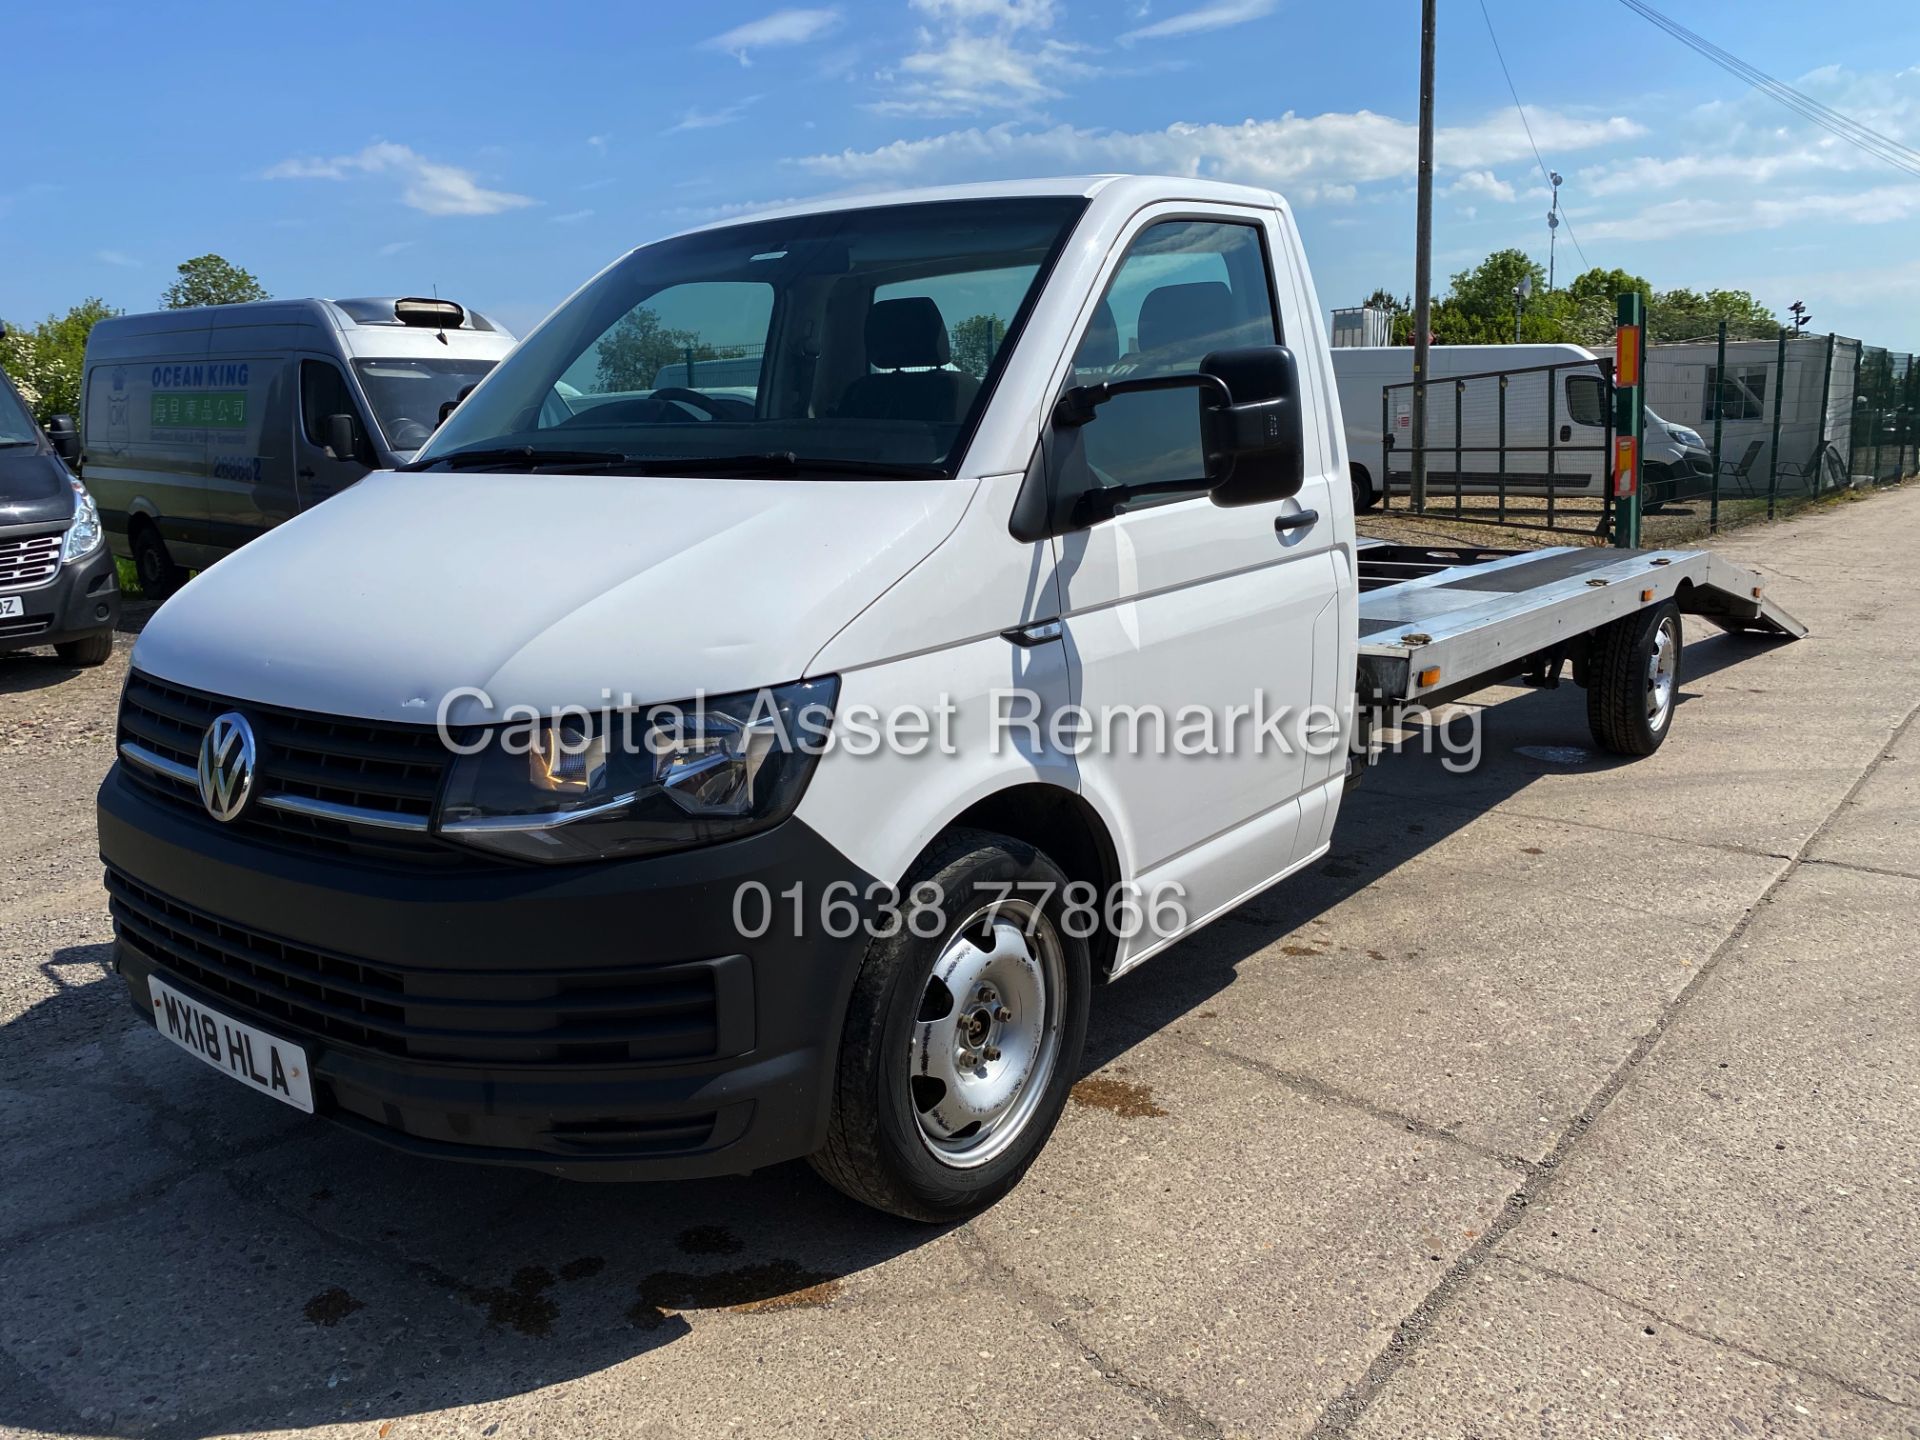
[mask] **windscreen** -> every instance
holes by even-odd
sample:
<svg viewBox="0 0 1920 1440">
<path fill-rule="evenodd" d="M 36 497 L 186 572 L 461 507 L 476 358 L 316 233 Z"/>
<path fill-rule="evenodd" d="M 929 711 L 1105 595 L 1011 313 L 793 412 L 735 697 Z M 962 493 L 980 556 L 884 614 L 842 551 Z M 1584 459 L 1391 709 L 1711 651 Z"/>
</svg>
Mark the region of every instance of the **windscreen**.
<svg viewBox="0 0 1920 1440">
<path fill-rule="evenodd" d="M 682 465 L 702 473 L 752 472 L 773 462 L 848 473 L 951 474 L 1041 282 L 1086 202 L 1078 196 L 873 207 L 727 226 L 667 240 L 632 253 L 568 302 L 501 364 L 498 374 L 440 429 L 415 464 L 648 473 Z"/>
<path fill-rule="evenodd" d="M 13 447 L 36 444 L 36 430 L 33 420 L 3 375 L 0 375 L 0 446 Z"/>
<path fill-rule="evenodd" d="M 442 406 L 455 403 L 495 367 L 496 361 L 466 358 L 409 358 L 401 359 L 361 359 L 354 362 L 363 389 L 391 450 L 410 453 L 424 445 L 438 425 Z"/>
</svg>

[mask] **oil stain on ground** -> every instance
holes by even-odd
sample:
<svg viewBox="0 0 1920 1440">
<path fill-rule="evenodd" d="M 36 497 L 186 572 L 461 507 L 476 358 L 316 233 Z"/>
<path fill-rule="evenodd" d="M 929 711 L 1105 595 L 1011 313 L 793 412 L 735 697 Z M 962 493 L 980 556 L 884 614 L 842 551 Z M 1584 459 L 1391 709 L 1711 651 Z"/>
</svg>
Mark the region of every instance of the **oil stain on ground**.
<svg viewBox="0 0 1920 1440">
<path fill-rule="evenodd" d="M 353 1297 L 342 1288 L 336 1286 L 328 1289 L 310 1299 L 304 1306 L 304 1313 L 307 1319 L 314 1324 L 327 1327 L 335 1326 L 352 1313 L 364 1308 L 364 1303 Z"/>
<path fill-rule="evenodd" d="M 593 1277 L 603 1270 L 606 1262 L 603 1258 L 596 1256 L 583 1256 L 567 1262 L 560 1266 L 559 1275 L 562 1280 L 569 1282 L 575 1282 Z"/>
<path fill-rule="evenodd" d="M 1150 1087 L 1095 1075 L 1081 1080 L 1071 1088 L 1070 1097 L 1077 1105 L 1107 1110 L 1123 1118 L 1154 1118 L 1166 1116 L 1168 1112 L 1153 1102 Z"/>
<path fill-rule="evenodd" d="M 639 1287 L 639 1298 L 628 1312 L 629 1319 L 640 1328 L 652 1329 L 666 1322 L 669 1312 L 724 1309 L 745 1315 L 828 1305 L 841 1292 L 842 1282 L 829 1274 L 809 1270 L 791 1261 L 782 1259 L 711 1273 L 660 1271 L 648 1276 Z"/>
<path fill-rule="evenodd" d="M 682 1231 L 676 1238 L 676 1246 L 683 1253 L 690 1255 L 717 1255 L 739 1253 L 744 1244 L 730 1231 L 721 1225 L 695 1226 Z"/>
<path fill-rule="evenodd" d="M 554 1275 L 541 1266 L 528 1266 L 516 1271 L 506 1288 L 475 1289 L 470 1296 L 474 1302 L 487 1308 L 489 1325 L 506 1325 L 522 1335 L 541 1337 L 549 1335 L 558 1313 L 558 1305 L 543 1293 L 554 1285 Z"/>
</svg>

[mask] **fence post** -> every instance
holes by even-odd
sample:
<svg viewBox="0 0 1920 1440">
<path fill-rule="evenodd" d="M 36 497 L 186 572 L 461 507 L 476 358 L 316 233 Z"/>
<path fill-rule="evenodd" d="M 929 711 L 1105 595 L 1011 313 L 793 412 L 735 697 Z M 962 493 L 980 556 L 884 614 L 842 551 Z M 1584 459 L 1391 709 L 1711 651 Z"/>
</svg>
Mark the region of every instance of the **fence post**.
<svg viewBox="0 0 1920 1440">
<path fill-rule="evenodd" d="M 1778 452 L 1780 441 L 1783 399 L 1786 383 L 1786 370 L 1788 354 L 1788 331 L 1783 327 L 1779 333 L 1776 372 L 1774 382 L 1774 406 L 1769 464 L 1767 516 L 1769 520 L 1775 519 L 1778 475 Z"/>
<path fill-rule="evenodd" d="M 1383 386 L 1381 394 L 1381 426 L 1382 444 L 1381 473 L 1379 477 L 1380 495 L 1380 507 L 1383 513 L 1390 510 L 1391 451 L 1394 445 L 1390 417 L 1390 402 L 1391 386 Z"/>
<path fill-rule="evenodd" d="M 1463 515 L 1463 456 L 1462 451 L 1463 431 L 1463 399 L 1467 381 L 1455 380 L 1454 428 L 1454 467 L 1455 517 Z"/>
<path fill-rule="evenodd" d="M 1831 389 L 1836 342 L 1835 333 L 1829 332 L 1825 349 L 1825 364 L 1817 438 L 1818 442 L 1813 459 L 1814 472 L 1809 482 L 1809 497 L 1817 496 L 1824 471 L 1824 454 L 1828 441 L 1827 432 L 1831 401 Z M 1849 481 L 1851 469 L 1851 421 L 1849 415 Z"/>
<path fill-rule="evenodd" d="M 1616 504 L 1615 545 L 1632 549 L 1640 544 L 1641 516 L 1640 487 L 1640 444 L 1644 421 L 1643 364 L 1645 313 L 1644 299 L 1637 291 L 1618 296 L 1617 307 L 1614 446 L 1613 451 L 1613 493 Z"/>
<path fill-rule="evenodd" d="M 1713 387 L 1713 422 L 1712 463 L 1714 472 L 1710 497 L 1710 512 L 1709 533 L 1717 533 L 1718 526 L 1722 453 L 1722 422 L 1723 400 L 1726 384 L 1725 375 L 1727 323 L 1724 317 L 1719 322 L 1717 336 L 1717 356 Z"/>
<path fill-rule="evenodd" d="M 1507 519 L 1506 451 L 1507 441 L 1506 411 L 1508 376 L 1503 372 L 1498 379 L 1498 444 L 1497 461 L 1499 481 L 1498 521 L 1504 525 Z"/>
</svg>

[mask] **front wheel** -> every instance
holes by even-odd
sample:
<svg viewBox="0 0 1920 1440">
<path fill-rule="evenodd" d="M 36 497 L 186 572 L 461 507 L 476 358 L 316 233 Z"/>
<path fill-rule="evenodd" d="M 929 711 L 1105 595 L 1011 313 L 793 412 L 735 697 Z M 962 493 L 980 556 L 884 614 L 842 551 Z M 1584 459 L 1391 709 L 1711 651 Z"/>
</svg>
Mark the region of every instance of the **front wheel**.
<svg viewBox="0 0 1920 1440">
<path fill-rule="evenodd" d="M 1016 1185 L 1058 1122 L 1080 1060 L 1087 1024 L 1091 967 L 1087 938 L 1070 933 L 1086 911 L 1067 911 L 1065 874 L 1033 846 L 989 832 L 956 829 L 940 840 L 900 886 L 904 910 L 898 934 L 872 940 L 853 992 L 838 1058 L 826 1145 L 810 1161 L 828 1183 L 866 1204 L 911 1219 L 937 1223 L 961 1219 L 997 1201 Z"/>
<path fill-rule="evenodd" d="M 1658 749 L 1670 729 L 1679 683 L 1682 636 L 1679 608 L 1670 600 L 1608 624 L 1595 635 L 1588 685 L 1589 722 L 1594 739 L 1606 750 L 1623 755 L 1646 756 Z"/>
<path fill-rule="evenodd" d="M 85 635 L 77 639 L 56 644 L 54 648 L 61 661 L 80 668 L 92 668 L 106 663 L 113 653 L 114 639 L 112 630 L 103 630 Z"/>
</svg>

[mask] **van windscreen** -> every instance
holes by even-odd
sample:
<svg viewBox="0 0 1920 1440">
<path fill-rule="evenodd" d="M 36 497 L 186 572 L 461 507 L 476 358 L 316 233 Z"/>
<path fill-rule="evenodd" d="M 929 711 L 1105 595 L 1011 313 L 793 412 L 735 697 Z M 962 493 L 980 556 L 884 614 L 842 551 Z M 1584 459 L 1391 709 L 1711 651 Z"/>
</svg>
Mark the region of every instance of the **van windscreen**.
<svg viewBox="0 0 1920 1440">
<path fill-rule="evenodd" d="M 646 473 L 698 466 L 698 473 L 951 474 L 1048 269 L 1087 202 L 1076 195 L 870 207 L 730 225 L 669 239 L 633 252 L 565 304 L 507 358 L 489 384 L 443 426 L 416 461 L 416 469 L 434 465 Z"/>
<path fill-rule="evenodd" d="M 360 359 L 353 362 L 358 378 L 391 450 L 408 454 L 424 445 L 440 421 L 441 406 L 456 402 L 495 367 L 495 360 L 448 358 L 406 358 L 402 359 Z"/>
</svg>

